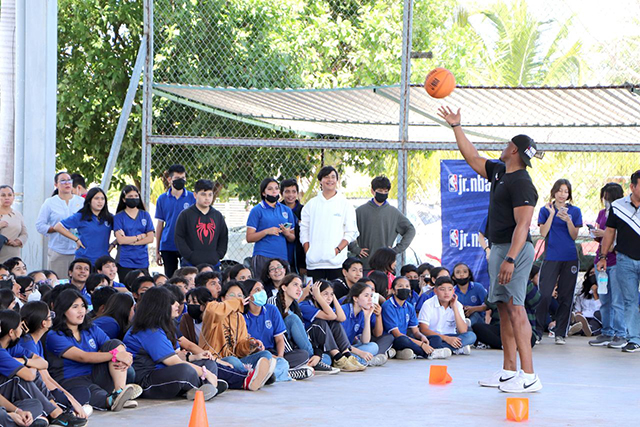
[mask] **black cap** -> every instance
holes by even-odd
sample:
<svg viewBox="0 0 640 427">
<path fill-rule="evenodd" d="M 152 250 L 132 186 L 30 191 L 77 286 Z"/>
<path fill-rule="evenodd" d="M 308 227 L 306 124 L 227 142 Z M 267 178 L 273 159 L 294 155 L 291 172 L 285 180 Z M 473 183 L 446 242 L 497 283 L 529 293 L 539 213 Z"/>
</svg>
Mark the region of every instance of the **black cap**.
<svg viewBox="0 0 640 427">
<path fill-rule="evenodd" d="M 536 144 L 533 139 L 526 135 L 523 134 L 513 137 L 511 141 L 517 146 L 520 156 L 526 165 L 526 166 L 531 167 L 531 159 L 535 156 L 537 152 L 537 148 Z"/>
</svg>

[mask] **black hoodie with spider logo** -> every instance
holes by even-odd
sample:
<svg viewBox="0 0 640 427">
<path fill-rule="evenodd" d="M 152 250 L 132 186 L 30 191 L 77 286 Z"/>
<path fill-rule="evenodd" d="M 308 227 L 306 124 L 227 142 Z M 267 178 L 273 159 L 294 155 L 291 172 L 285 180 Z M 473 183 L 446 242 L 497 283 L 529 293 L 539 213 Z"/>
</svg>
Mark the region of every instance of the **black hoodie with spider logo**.
<svg viewBox="0 0 640 427">
<path fill-rule="evenodd" d="M 204 263 L 215 265 L 223 258 L 226 253 L 228 244 L 228 229 L 223 215 L 211 206 L 206 216 L 199 210 L 195 204 L 190 207 L 182 211 L 178 217 L 175 228 L 175 242 L 181 256 L 190 264 L 194 266 Z"/>
</svg>

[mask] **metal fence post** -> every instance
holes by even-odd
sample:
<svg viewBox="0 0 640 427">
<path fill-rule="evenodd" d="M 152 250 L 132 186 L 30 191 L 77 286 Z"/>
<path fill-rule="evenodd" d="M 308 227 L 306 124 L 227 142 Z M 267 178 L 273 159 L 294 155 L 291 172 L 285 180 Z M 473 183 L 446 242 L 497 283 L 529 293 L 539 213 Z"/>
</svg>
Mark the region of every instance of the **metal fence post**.
<svg viewBox="0 0 640 427">
<path fill-rule="evenodd" d="M 150 200 L 151 166 L 151 146 L 149 143 L 149 138 L 152 133 L 152 113 L 153 67 L 153 6 L 154 0 L 144 0 L 144 36 L 147 46 L 143 77 L 143 98 L 142 121 L 142 136 L 141 167 L 141 189 L 143 202 L 148 205 Z"/>
</svg>

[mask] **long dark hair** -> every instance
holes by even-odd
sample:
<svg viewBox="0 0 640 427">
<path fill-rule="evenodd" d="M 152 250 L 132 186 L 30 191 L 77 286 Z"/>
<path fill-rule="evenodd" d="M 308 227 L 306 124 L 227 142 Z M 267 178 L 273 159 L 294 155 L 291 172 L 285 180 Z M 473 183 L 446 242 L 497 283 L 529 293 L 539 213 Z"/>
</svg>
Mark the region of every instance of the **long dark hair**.
<svg viewBox="0 0 640 427">
<path fill-rule="evenodd" d="M 392 249 L 383 247 L 375 251 L 369 260 L 369 265 L 372 270 L 376 270 L 386 272 L 392 272 L 392 265 L 396 260 L 397 253 Z"/>
<path fill-rule="evenodd" d="M 333 288 L 333 287 L 332 283 L 326 280 L 322 279 L 318 282 L 320 282 L 320 287 L 319 289 L 320 293 L 330 287 Z M 318 308 L 320 308 L 320 306 L 315 299 L 312 292 L 310 292 L 307 298 L 307 300 L 312 302 L 313 306 L 314 305 Z"/>
<path fill-rule="evenodd" d="M 57 184 L 59 176 L 63 174 L 66 174 L 71 175 L 66 171 L 61 171 L 57 173 L 56 173 L 54 177 L 54 184 Z M 59 192 L 57 187 L 55 189 L 52 194 L 52 197 L 58 195 Z"/>
<path fill-rule="evenodd" d="M 285 309 L 286 305 L 285 300 L 285 292 L 282 287 L 288 286 L 293 280 L 298 279 L 301 281 L 303 281 L 299 275 L 294 273 L 290 274 L 287 274 L 283 279 L 280 287 L 276 296 L 276 306 L 282 316 L 284 320 L 289 314 L 289 309 L 301 319 L 302 319 L 302 315 L 297 301 L 293 300 L 288 310 Z"/>
<path fill-rule="evenodd" d="M 52 328 L 54 331 L 61 332 L 65 335 L 70 336 L 74 336 L 67 324 L 67 320 L 65 313 L 67 312 L 77 299 L 80 299 L 86 308 L 88 305 L 82 294 L 76 289 L 67 289 L 60 293 L 55 300 L 54 305 L 55 317 Z M 83 321 L 78 327 L 79 332 L 90 329 L 92 325 L 92 322 L 88 314 L 88 309 Z"/>
<path fill-rule="evenodd" d="M 259 280 L 253 279 L 247 279 L 247 280 L 243 282 L 239 282 L 242 289 L 243 289 L 243 293 L 245 297 L 249 297 L 251 294 L 251 292 L 255 286 L 259 283 L 263 285 L 264 288 L 264 284 Z M 248 304 L 244 306 L 244 312 L 245 314 L 249 312 L 249 304 Z"/>
<path fill-rule="evenodd" d="M 581 288 L 580 294 L 586 299 L 593 299 L 593 294 L 589 292 L 591 291 L 591 286 L 594 284 L 589 282 L 590 273 L 594 270 L 595 270 L 595 265 L 591 264 L 585 273 L 584 278 L 582 285 L 582 290 Z"/>
<path fill-rule="evenodd" d="M 133 191 L 137 192 L 140 200 L 137 208 L 141 210 L 146 210 L 139 189 L 134 185 L 126 185 L 122 190 L 120 194 L 119 201 L 116 210 L 116 214 L 126 209 L 126 205 L 124 201 L 126 195 Z"/>
<path fill-rule="evenodd" d="M 136 313 L 132 323 L 132 333 L 135 333 L 151 329 L 158 329 L 163 330 L 174 347 L 177 341 L 176 328 L 175 323 L 172 318 L 172 306 L 174 301 L 174 297 L 171 292 L 166 290 L 161 287 L 151 287 L 140 300 L 137 306 Z"/>
<path fill-rule="evenodd" d="M 4 309 L 6 310 L 0 310 L 0 338 L 2 338 L 9 334 L 10 330 L 13 330 L 19 327 L 21 319 L 20 314 L 13 310 Z"/>
<path fill-rule="evenodd" d="M 368 274 L 368 279 L 374 283 L 374 291 L 383 296 L 386 300 L 388 297 L 388 276 L 381 271 L 377 270 L 373 270 Z"/>
<path fill-rule="evenodd" d="M 275 286 L 272 279 L 269 275 L 270 264 L 275 261 L 279 262 L 283 266 L 285 270 L 285 275 L 290 274 L 290 267 L 288 262 L 282 259 L 278 258 L 271 258 L 265 264 L 260 276 L 260 280 L 268 294 L 270 295 L 272 290 L 275 290 Z"/>
<path fill-rule="evenodd" d="M 125 334 L 129 327 L 129 316 L 134 303 L 133 297 L 130 294 L 117 292 L 118 293 L 111 295 L 107 301 L 104 311 L 98 318 L 107 316 L 113 318 L 120 328 L 120 338 Z"/>
<path fill-rule="evenodd" d="M 563 185 L 567 186 L 568 192 L 568 196 L 567 200 L 568 202 L 572 202 L 572 186 L 569 180 L 567 179 L 558 179 L 553 185 L 550 192 L 550 199 L 551 201 L 555 199 L 555 195 L 560 189 L 562 185 Z"/>
<path fill-rule="evenodd" d="M 367 289 L 371 289 L 371 286 L 366 283 L 356 282 L 350 289 L 344 300 L 343 304 L 352 304 L 354 303 L 353 299 L 358 297 Z"/>
<path fill-rule="evenodd" d="M 39 301 L 27 302 L 20 310 L 21 320 L 25 322 L 30 334 L 36 332 L 42 328 L 42 322 L 48 318 L 49 314 L 49 308 L 45 302 Z"/>
<path fill-rule="evenodd" d="M 91 204 L 92 200 L 97 194 L 101 193 L 105 199 L 105 203 L 98 215 L 98 220 L 101 224 L 106 222 L 110 225 L 114 224 L 113 223 L 113 217 L 108 209 L 108 201 L 107 197 L 105 193 L 100 187 L 95 187 L 90 189 L 86 195 L 85 201 L 83 206 L 78 212 L 82 214 L 81 219 L 85 221 L 91 221 L 93 216 L 93 212 L 91 208 Z"/>
<path fill-rule="evenodd" d="M 245 269 L 249 270 L 252 274 L 252 278 L 254 277 L 254 273 L 250 267 L 247 267 L 242 264 L 236 264 L 228 270 L 229 274 L 228 275 L 228 279 L 226 280 L 236 280 L 236 278 L 240 271 L 241 271 Z"/>
<path fill-rule="evenodd" d="M 109 278 L 105 275 L 100 273 L 91 273 L 88 277 L 85 283 L 85 287 L 88 293 L 92 294 L 97 287 L 105 280 L 109 283 L 111 282 Z"/>
<path fill-rule="evenodd" d="M 465 266 L 467 269 L 469 273 L 469 283 L 472 282 L 474 282 L 474 278 L 473 273 L 471 269 L 467 264 L 463 262 L 456 263 L 452 270 L 454 272 L 453 274 L 455 275 L 455 269 L 459 266 Z"/>
</svg>

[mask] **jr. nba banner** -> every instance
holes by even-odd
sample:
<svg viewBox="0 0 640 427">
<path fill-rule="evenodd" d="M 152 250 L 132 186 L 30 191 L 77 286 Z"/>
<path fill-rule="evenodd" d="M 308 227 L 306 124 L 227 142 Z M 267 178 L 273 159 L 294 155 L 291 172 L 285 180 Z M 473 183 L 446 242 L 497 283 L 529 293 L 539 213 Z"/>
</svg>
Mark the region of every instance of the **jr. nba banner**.
<svg viewBox="0 0 640 427">
<path fill-rule="evenodd" d="M 481 283 L 487 290 L 490 285 L 485 255 L 479 243 L 479 231 L 488 211 L 490 188 L 490 182 L 479 175 L 463 160 L 441 160 L 441 207 L 442 229 L 442 264 L 451 270 L 453 276 L 453 266 L 459 262 L 464 262 L 473 270 L 475 282 Z"/>
</svg>

